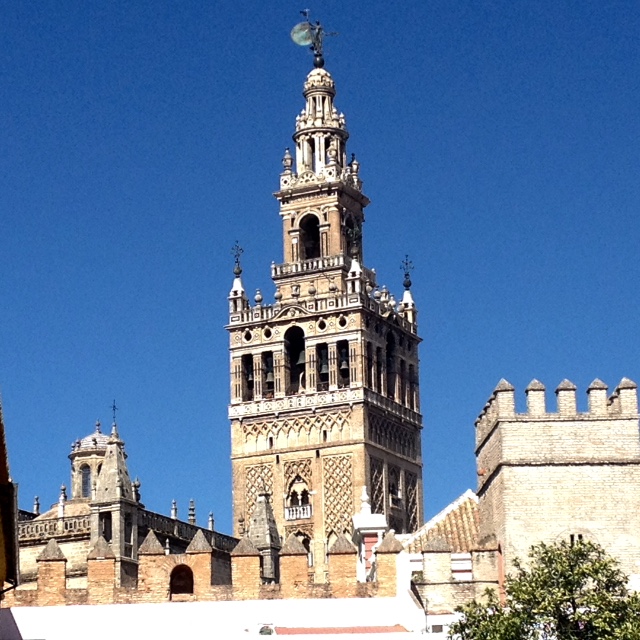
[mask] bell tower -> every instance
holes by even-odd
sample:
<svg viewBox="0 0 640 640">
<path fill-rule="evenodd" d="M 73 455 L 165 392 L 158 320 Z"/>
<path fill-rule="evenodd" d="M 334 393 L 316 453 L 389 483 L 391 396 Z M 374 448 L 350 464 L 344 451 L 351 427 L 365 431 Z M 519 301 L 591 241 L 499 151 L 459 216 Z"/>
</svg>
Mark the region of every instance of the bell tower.
<svg viewBox="0 0 640 640">
<path fill-rule="evenodd" d="M 410 290 L 409 263 L 405 260 L 405 291 L 399 304 L 387 290 L 378 288 L 375 272 L 364 266 L 362 232 L 368 198 L 363 194 L 359 162 L 347 153 L 348 134 L 344 115 L 335 108 L 335 80 L 317 61 L 304 84 L 304 107 L 295 120 L 294 151 L 285 150 L 279 190 L 274 194 L 279 203 L 283 232 L 283 263 L 272 264 L 271 273 L 275 288 L 275 302 L 266 305 L 259 290 L 250 305 L 242 280 L 239 248 L 236 253 L 235 279 L 229 297 L 231 400 L 229 408 L 232 440 L 234 535 L 245 535 L 259 496 L 269 494 L 278 531 L 284 540 L 294 532 L 308 550 L 310 571 L 319 583 L 326 578 L 326 550 L 339 534 L 352 534 L 352 522 L 364 486 L 371 497 L 372 512 L 386 515 L 390 527 L 401 533 L 415 531 L 422 523 L 422 478 L 417 311 Z"/>
</svg>

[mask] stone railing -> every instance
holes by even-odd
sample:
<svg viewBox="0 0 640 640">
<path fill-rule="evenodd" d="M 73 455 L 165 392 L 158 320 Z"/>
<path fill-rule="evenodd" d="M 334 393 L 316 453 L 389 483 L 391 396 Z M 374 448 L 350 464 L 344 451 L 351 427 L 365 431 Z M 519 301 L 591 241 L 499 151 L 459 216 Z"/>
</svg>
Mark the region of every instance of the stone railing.
<svg viewBox="0 0 640 640">
<path fill-rule="evenodd" d="M 175 519 L 159 514 L 144 510 L 140 514 L 139 526 L 145 526 L 153 530 L 157 534 L 169 536 L 190 542 L 196 534 L 200 529 L 209 543 L 216 549 L 229 552 L 233 550 L 237 544 L 238 540 L 232 537 Z"/>
<path fill-rule="evenodd" d="M 313 391 L 282 397 L 265 399 L 229 406 L 229 418 L 238 418 L 266 412 L 275 412 L 308 408 L 319 408 L 336 404 L 362 402 L 366 390 L 360 387 L 318 392 Z"/>
<path fill-rule="evenodd" d="M 285 507 L 285 520 L 289 521 L 291 520 L 308 519 L 312 517 L 312 505 L 303 505 L 299 506 Z"/>
<path fill-rule="evenodd" d="M 376 392 L 366 388 L 364 390 L 365 399 L 372 404 L 388 411 L 396 415 L 400 415 L 405 419 L 415 425 L 422 425 L 422 416 L 417 412 L 404 406 L 399 403 Z"/>
<path fill-rule="evenodd" d="M 350 266 L 351 260 L 342 254 L 341 255 L 320 257 L 296 262 L 277 264 L 272 264 L 272 277 L 275 278 L 294 273 L 303 273 L 311 271 L 323 270 L 333 267 Z"/>
<path fill-rule="evenodd" d="M 90 515 L 76 516 L 45 520 L 39 520 L 23 521 L 18 523 L 18 532 L 20 541 L 36 540 L 45 540 L 53 537 L 78 538 L 85 537 L 90 534 Z"/>
</svg>

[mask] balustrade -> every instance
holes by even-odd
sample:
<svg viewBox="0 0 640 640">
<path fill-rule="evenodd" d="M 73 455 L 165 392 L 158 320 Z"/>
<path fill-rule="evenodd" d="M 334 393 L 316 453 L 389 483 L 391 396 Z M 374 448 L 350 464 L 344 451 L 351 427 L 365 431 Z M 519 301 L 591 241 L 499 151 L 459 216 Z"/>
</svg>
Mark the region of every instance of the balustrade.
<svg viewBox="0 0 640 640">
<path fill-rule="evenodd" d="M 312 517 L 312 505 L 302 505 L 300 506 L 285 507 L 285 520 L 289 521 L 291 520 L 308 519 Z"/>
</svg>

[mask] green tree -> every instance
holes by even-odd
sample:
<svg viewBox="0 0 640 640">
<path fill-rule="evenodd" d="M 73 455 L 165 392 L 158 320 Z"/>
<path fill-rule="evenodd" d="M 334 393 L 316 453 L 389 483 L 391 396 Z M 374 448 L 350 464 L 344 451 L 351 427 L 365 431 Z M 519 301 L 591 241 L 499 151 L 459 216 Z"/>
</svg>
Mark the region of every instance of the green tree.
<svg viewBox="0 0 640 640">
<path fill-rule="evenodd" d="M 462 640 L 640 640 L 640 597 L 627 590 L 627 578 L 614 560 L 597 544 L 581 541 L 575 544 L 564 542 L 552 545 L 541 544 L 531 547 L 527 568 L 518 561 L 514 562 L 516 573 L 506 579 L 504 599 L 499 600 L 494 590 L 487 590 L 483 602 L 474 601 L 457 609 L 463 616 L 451 626 L 450 637 Z"/>
</svg>

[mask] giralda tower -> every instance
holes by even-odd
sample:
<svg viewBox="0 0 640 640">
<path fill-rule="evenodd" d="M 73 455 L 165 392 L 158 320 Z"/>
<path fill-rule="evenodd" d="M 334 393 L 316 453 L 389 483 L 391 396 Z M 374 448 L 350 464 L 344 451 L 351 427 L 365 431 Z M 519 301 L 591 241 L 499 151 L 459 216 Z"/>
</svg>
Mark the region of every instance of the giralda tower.
<svg viewBox="0 0 640 640">
<path fill-rule="evenodd" d="M 326 550 L 338 534 L 352 535 L 352 517 L 359 509 L 363 486 L 367 489 L 373 512 L 386 514 L 390 527 L 400 533 L 415 531 L 422 522 L 422 479 L 417 312 L 410 290 L 409 269 L 405 273 L 404 293 L 400 301 L 377 286 L 375 272 L 365 267 L 362 240 L 365 207 L 370 202 L 363 193 L 358 160 L 347 155 L 348 134 L 344 115 L 334 107 L 335 82 L 316 55 L 316 67 L 307 75 L 303 93 L 306 104 L 295 120 L 294 152 L 285 151 L 279 189 L 274 195 L 280 204 L 284 262 L 271 265 L 276 301 L 267 305 L 258 291 L 251 306 L 243 286 L 238 259 L 229 300 L 231 402 L 229 408 L 232 448 L 234 534 L 243 535 L 260 494 L 268 494 L 278 531 L 284 539 L 295 532 L 309 551 L 315 581 L 324 580 Z"/>
</svg>

